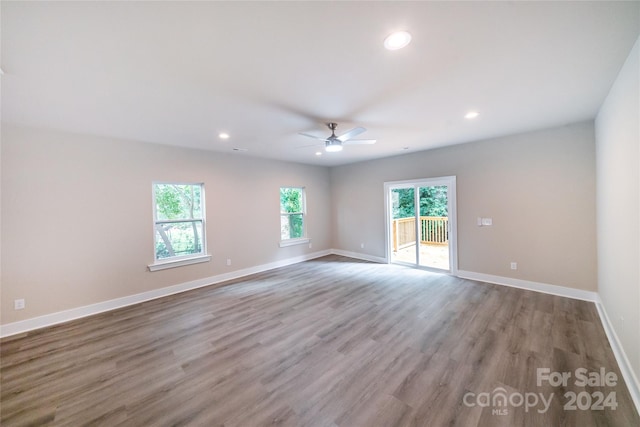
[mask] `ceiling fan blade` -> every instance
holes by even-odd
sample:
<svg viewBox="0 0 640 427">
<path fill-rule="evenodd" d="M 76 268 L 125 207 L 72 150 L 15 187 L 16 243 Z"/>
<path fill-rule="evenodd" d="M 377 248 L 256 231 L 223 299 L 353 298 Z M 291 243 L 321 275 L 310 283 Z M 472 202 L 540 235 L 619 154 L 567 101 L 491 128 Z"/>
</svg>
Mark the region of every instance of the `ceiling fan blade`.
<svg viewBox="0 0 640 427">
<path fill-rule="evenodd" d="M 362 127 L 357 127 L 353 129 L 352 129 L 337 137 L 337 139 L 341 141 L 342 142 L 344 142 L 366 131 L 366 129 Z"/>
<path fill-rule="evenodd" d="M 369 145 L 374 144 L 378 141 L 371 139 L 367 140 L 348 140 L 343 143 L 345 145 Z"/>
<path fill-rule="evenodd" d="M 316 144 L 306 145 L 294 147 L 294 149 L 299 149 L 313 147 L 323 147 L 326 145 L 323 143 L 319 143 L 321 144 Z"/>
<path fill-rule="evenodd" d="M 323 141 L 325 141 L 328 139 L 323 137 L 318 137 L 318 136 L 306 133 L 302 133 L 302 132 L 298 134 L 300 135 Z"/>
</svg>

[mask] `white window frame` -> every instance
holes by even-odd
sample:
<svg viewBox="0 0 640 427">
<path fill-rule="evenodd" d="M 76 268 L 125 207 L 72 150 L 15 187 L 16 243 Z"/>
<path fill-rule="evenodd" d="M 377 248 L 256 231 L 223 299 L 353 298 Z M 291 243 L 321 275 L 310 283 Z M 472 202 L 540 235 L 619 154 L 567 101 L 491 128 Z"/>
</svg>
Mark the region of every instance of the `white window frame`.
<svg viewBox="0 0 640 427">
<path fill-rule="evenodd" d="M 310 243 L 311 239 L 307 235 L 307 215 L 306 192 L 306 188 L 302 186 L 281 186 L 278 191 L 279 200 L 278 204 L 280 208 L 280 193 L 282 189 L 297 189 L 301 190 L 301 194 L 302 200 L 301 204 L 302 212 L 284 212 L 280 209 L 280 218 L 284 215 L 302 215 L 302 226 L 303 236 L 298 238 L 294 238 L 282 239 L 282 234 L 280 238 L 279 247 L 284 247 L 303 244 Z"/>
<path fill-rule="evenodd" d="M 152 185 L 153 221 L 153 245 L 154 263 L 147 266 L 150 271 L 155 271 L 198 263 L 207 262 L 211 260 L 211 255 L 207 254 L 205 195 L 205 187 L 203 182 L 174 182 L 154 181 Z M 201 218 L 193 219 L 163 220 L 158 220 L 156 198 L 156 187 L 159 185 L 182 185 L 199 186 L 200 190 Z M 156 228 L 157 224 L 176 223 L 187 223 L 190 222 L 195 223 L 200 222 L 202 230 L 201 242 L 201 252 L 194 254 L 176 256 L 158 259 L 156 252 L 157 235 Z"/>
</svg>

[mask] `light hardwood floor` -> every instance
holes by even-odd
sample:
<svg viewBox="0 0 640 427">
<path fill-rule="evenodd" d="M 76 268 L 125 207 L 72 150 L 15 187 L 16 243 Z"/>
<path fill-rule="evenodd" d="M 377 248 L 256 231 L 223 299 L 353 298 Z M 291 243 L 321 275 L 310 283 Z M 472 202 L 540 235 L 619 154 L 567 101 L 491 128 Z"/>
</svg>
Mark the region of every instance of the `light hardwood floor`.
<svg viewBox="0 0 640 427">
<path fill-rule="evenodd" d="M 1 425 L 6 426 L 41 425 L 170 426 L 259 426 L 263 425 L 356 427 L 399 426 L 640 426 L 640 420 L 634 408 L 592 303 L 455 278 L 403 267 L 374 264 L 336 256 L 330 256 L 149 302 L 1 340 Z M 601 367 L 618 375 L 616 387 L 577 387 L 573 382 L 557 387 L 536 383 L 536 368 L 570 373 L 581 367 L 596 372 Z M 565 392 L 615 392 L 618 405 L 616 410 L 563 410 Z M 501 386 L 515 405 L 490 407 L 468 406 L 481 393 L 492 393 Z M 524 393 L 555 394 L 546 413 L 542 404 L 528 410 L 515 404 Z M 494 414 L 493 409 L 507 410 L 507 415 Z"/>
</svg>

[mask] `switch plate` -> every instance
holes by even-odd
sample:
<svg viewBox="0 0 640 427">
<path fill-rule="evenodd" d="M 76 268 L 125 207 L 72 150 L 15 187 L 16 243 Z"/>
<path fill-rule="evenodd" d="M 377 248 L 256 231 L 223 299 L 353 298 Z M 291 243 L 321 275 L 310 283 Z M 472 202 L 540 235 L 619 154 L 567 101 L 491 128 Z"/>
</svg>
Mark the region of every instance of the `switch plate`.
<svg viewBox="0 0 640 427">
<path fill-rule="evenodd" d="M 492 218 L 482 218 L 482 225 L 485 226 L 491 226 L 492 224 Z"/>
</svg>

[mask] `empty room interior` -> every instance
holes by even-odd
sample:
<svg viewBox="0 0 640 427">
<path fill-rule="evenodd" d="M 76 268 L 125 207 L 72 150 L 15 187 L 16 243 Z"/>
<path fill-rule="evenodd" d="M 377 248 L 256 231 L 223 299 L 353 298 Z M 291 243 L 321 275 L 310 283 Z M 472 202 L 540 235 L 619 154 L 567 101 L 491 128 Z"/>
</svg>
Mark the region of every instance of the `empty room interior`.
<svg viewBox="0 0 640 427">
<path fill-rule="evenodd" d="M 640 426 L 640 1 L 408 2 L 396 1 L 234 2 L 28 2 L 0 1 L 0 168 L 0 424 L 8 426 L 307 426 L 338 427 L 427 426 Z"/>
</svg>

